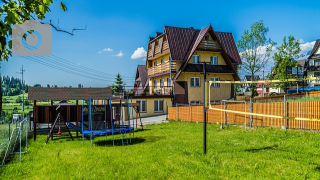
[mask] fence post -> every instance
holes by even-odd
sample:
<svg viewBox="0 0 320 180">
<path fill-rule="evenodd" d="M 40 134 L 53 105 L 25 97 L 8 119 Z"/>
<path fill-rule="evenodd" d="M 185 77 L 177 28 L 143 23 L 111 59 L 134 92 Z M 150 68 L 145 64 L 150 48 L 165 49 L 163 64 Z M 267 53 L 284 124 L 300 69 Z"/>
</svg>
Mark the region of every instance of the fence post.
<svg viewBox="0 0 320 180">
<path fill-rule="evenodd" d="M 176 121 L 177 119 L 177 102 L 176 104 Z"/>
<path fill-rule="evenodd" d="M 190 113 L 190 102 L 189 104 L 189 125 L 190 123 L 191 116 Z"/>
<path fill-rule="evenodd" d="M 285 117 L 286 117 L 286 95 L 284 95 L 284 129 L 288 128 L 286 126 L 287 122 L 285 121 L 287 121 Z"/>
</svg>

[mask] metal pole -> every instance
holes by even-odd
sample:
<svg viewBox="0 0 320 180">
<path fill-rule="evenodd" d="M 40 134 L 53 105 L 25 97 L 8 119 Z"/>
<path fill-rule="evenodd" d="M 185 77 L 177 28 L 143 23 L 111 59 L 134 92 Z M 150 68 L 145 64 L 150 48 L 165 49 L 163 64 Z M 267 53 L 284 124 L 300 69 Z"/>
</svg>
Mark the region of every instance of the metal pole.
<svg viewBox="0 0 320 180">
<path fill-rule="evenodd" d="M 264 79 L 264 69 L 263 71 L 263 97 L 265 97 L 265 93 L 264 92 L 265 88 Z"/>
<path fill-rule="evenodd" d="M 203 127 L 204 131 L 203 133 L 204 137 L 203 142 L 204 140 L 204 148 L 203 146 L 204 154 L 208 153 L 207 152 L 207 132 L 206 127 L 207 129 L 206 118 L 206 104 L 205 99 L 206 101 L 205 95 L 206 91 L 205 87 L 206 79 L 206 62 L 204 62 L 203 67 L 203 76 L 204 80 L 203 81 L 203 109 L 204 107 L 203 118 L 204 123 Z"/>
<path fill-rule="evenodd" d="M 287 127 L 286 126 L 287 122 L 285 121 L 287 121 L 285 117 L 286 117 L 286 95 L 284 95 L 284 126 L 286 130 Z"/>
<path fill-rule="evenodd" d="M 84 128 L 83 118 L 83 114 L 84 104 L 84 100 L 82 100 L 82 134 L 83 146 L 84 144 L 84 134 L 83 129 L 84 131 L 83 126 Z"/>
<path fill-rule="evenodd" d="M 113 147 L 114 145 L 114 139 L 113 126 L 113 117 L 112 104 L 112 99 L 110 95 L 110 107 L 111 121 L 112 132 L 113 142 Z"/>
<path fill-rule="evenodd" d="M 107 124 L 106 113 L 107 115 L 106 108 L 106 100 L 104 100 L 105 110 L 105 131 L 107 128 Z"/>
<path fill-rule="evenodd" d="M 245 132 L 246 130 L 246 113 L 245 115 Z M 246 112 L 246 100 L 245 102 L 245 114 Z"/>
<path fill-rule="evenodd" d="M 297 94 L 298 92 L 298 82 L 296 82 L 297 84 Z"/>
<path fill-rule="evenodd" d="M 252 100 L 250 96 L 250 111 L 249 109 L 250 113 L 253 113 L 252 112 Z M 250 128 L 252 128 L 252 115 L 250 114 Z"/>
<path fill-rule="evenodd" d="M 93 146 L 93 140 L 92 135 L 93 137 L 92 125 L 93 127 L 92 120 L 92 114 L 91 110 L 92 112 L 91 105 L 91 96 L 89 99 L 89 108 L 90 106 L 89 114 L 90 118 L 89 116 L 90 120 L 89 119 L 90 123 L 90 128 L 91 134 L 90 138 L 92 143 L 92 148 Z"/>
</svg>

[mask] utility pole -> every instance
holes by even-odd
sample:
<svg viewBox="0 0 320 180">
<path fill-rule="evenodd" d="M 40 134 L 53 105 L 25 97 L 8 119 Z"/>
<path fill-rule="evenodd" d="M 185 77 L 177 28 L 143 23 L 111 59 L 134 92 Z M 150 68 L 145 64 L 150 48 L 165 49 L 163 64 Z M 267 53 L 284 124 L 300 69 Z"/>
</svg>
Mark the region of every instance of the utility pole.
<svg viewBox="0 0 320 180">
<path fill-rule="evenodd" d="M 23 120 L 25 116 L 24 111 L 24 86 L 23 75 L 25 70 L 23 68 L 23 64 L 22 66 L 22 70 L 21 68 L 19 72 L 16 72 L 22 75 L 22 83 L 20 84 L 22 84 L 23 98 L 22 106 L 23 116 Z"/>
<path fill-rule="evenodd" d="M 203 116 L 204 120 L 203 125 L 204 125 L 203 129 L 204 128 L 204 154 L 208 153 L 207 152 L 207 132 L 206 128 L 207 130 L 206 117 L 206 95 L 205 97 L 206 93 L 206 86 L 205 88 L 206 80 L 206 62 L 204 62 L 203 65 L 203 80 L 204 78 L 203 83 L 204 83 L 203 86 L 204 86 L 203 91 L 203 104 L 204 112 Z"/>
</svg>

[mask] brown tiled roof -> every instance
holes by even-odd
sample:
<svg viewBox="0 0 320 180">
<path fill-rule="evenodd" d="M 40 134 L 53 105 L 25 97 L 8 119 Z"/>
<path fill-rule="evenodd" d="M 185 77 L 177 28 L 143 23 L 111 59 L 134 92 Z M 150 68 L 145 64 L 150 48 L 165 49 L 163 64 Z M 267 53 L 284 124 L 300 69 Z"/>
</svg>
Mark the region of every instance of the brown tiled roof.
<svg viewBox="0 0 320 180">
<path fill-rule="evenodd" d="M 296 61 L 299 63 L 299 66 L 304 67 L 306 63 L 306 59 L 302 59 L 304 60 L 300 60 Z"/>
<path fill-rule="evenodd" d="M 235 79 L 240 79 L 236 73 L 232 64 L 233 63 L 240 64 L 241 60 L 232 35 L 231 33 L 221 33 L 220 31 L 219 38 L 210 25 L 200 30 L 191 28 L 185 28 L 171 27 L 165 26 L 165 32 L 167 36 L 169 46 L 172 60 L 181 60 L 185 62 L 178 71 L 173 79 L 177 79 L 185 68 L 187 64 L 187 61 L 191 59 L 192 55 L 196 49 L 206 33 L 209 32 L 214 39 L 215 37 L 223 48 L 223 55 L 226 62 L 229 67 L 235 74 Z M 222 42 L 219 41 L 224 41 Z"/>
<path fill-rule="evenodd" d="M 165 32 L 167 36 L 167 39 L 169 46 L 172 60 L 182 60 L 186 61 L 187 59 L 187 53 L 189 49 L 190 46 L 192 46 L 194 37 L 197 37 L 199 30 L 188 28 L 183 28 L 175 27 L 165 26 Z"/>
<path fill-rule="evenodd" d="M 145 65 L 138 65 L 136 75 L 136 81 L 140 81 L 140 86 L 138 87 L 136 87 L 136 83 L 135 86 L 137 89 L 136 88 L 136 93 L 139 94 L 141 94 L 145 89 L 148 85 L 149 80 L 147 74 L 147 70 Z"/>
<path fill-rule="evenodd" d="M 102 100 L 109 99 L 111 95 L 112 97 L 112 92 L 110 88 L 109 87 L 105 88 L 56 88 L 36 87 L 29 87 L 28 95 L 28 99 L 31 100 L 83 100 L 81 99 L 89 100 L 89 98 L 93 99 L 94 100 Z"/>
<path fill-rule="evenodd" d="M 308 59 L 311 58 L 312 58 L 312 57 L 318 48 L 320 44 L 320 39 L 317 39 L 315 44 L 312 50 L 310 55 L 309 55 Z"/>
<path fill-rule="evenodd" d="M 147 74 L 146 66 L 144 65 L 138 65 L 137 70 L 139 74 L 139 78 L 141 79 L 141 84 L 145 85 L 144 84 L 146 83 L 147 79 L 148 79 Z"/>
<path fill-rule="evenodd" d="M 232 33 L 220 32 L 215 31 L 215 33 L 221 44 L 223 48 L 226 52 L 228 55 L 228 56 L 232 63 L 241 64 L 242 64 L 242 62 L 239 54 L 237 48 L 235 41 L 233 37 Z"/>
<path fill-rule="evenodd" d="M 160 35 L 164 33 L 160 32 L 156 32 L 156 37 L 160 36 Z"/>
</svg>

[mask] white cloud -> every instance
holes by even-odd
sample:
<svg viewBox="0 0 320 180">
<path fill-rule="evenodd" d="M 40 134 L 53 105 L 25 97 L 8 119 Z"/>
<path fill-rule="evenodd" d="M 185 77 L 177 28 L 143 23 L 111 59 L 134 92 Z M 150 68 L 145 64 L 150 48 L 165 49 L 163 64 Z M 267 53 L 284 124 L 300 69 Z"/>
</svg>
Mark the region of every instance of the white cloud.
<svg viewBox="0 0 320 180">
<path fill-rule="evenodd" d="M 110 52 L 114 50 L 110 48 L 106 48 L 101 51 L 105 51 Z"/>
<path fill-rule="evenodd" d="M 98 51 L 100 52 L 96 52 L 98 53 L 102 53 L 102 51 Z"/>
<path fill-rule="evenodd" d="M 139 47 L 141 48 L 137 48 L 137 50 L 135 50 L 131 57 L 131 59 L 141 59 L 146 57 L 147 55 L 147 53 L 143 47 Z"/>
<path fill-rule="evenodd" d="M 303 44 L 300 44 L 301 52 L 300 53 L 305 55 L 310 51 L 311 51 L 315 43 L 315 41 L 311 41 L 313 42 L 307 42 Z M 307 56 L 303 56 L 305 57 L 301 57 L 303 58 L 307 58 Z"/>
<path fill-rule="evenodd" d="M 124 55 L 121 50 L 118 54 L 112 56 L 122 57 Z"/>
</svg>

